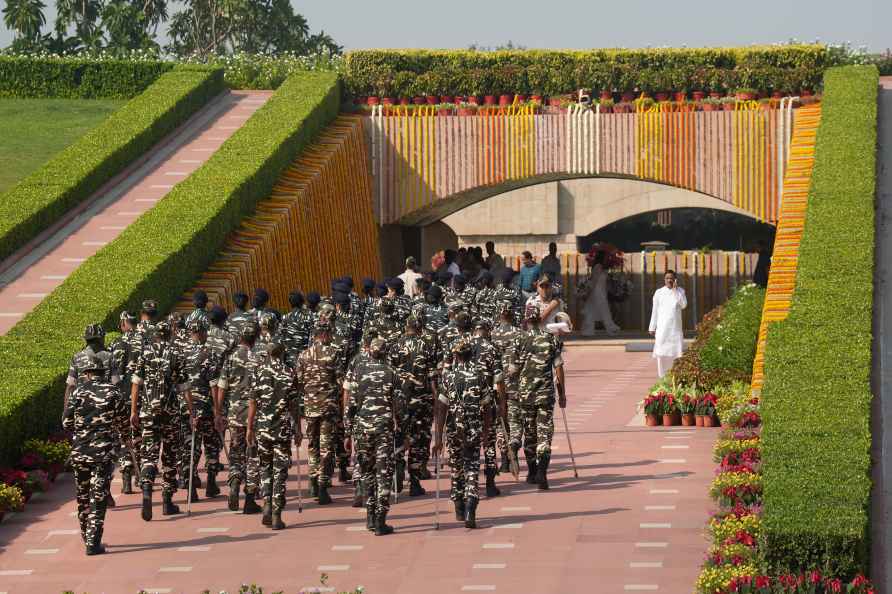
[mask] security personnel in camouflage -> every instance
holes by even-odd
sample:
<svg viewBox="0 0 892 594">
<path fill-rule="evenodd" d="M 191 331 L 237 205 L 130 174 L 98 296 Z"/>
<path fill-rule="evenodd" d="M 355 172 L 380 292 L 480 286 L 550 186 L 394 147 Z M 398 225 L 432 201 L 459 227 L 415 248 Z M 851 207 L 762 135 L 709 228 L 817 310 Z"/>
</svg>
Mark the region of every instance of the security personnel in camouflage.
<svg viewBox="0 0 892 594">
<path fill-rule="evenodd" d="M 332 500 L 328 492 L 334 465 L 336 426 L 340 412 L 340 388 L 343 379 L 340 352 L 332 343 L 332 324 L 324 318 L 317 323 L 313 344 L 298 357 L 298 363 L 295 373 L 303 407 L 303 415 L 307 418 L 306 433 L 308 440 L 308 460 L 311 496 L 317 496 L 320 505 L 330 504 Z"/>
<path fill-rule="evenodd" d="M 554 431 L 554 421 L 555 387 L 559 395 L 559 405 L 565 409 L 566 401 L 561 345 L 558 338 L 544 329 L 538 308 L 533 304 L 526 306 L 525 317 L 528 331 L 518 338 L 515 348 L 516 359 L 509 370 L 518 377 L 518 404 L 524 438 L 523 447 L 530 474 L 535 476 L 535 481 L 541 490 L 548 490 L 547 474 L 551 453 L 551 443 Z M 511 445 L 516 451 L 519 447 L 520 431 L 516 435 L 512 430 Z"/>
<path fill-rule="evenodd" d="M 401 334 L 404 326 L 400 324 L 398 316 L 396 312 L 396 304 L 393 298 L 385 297 L 381 299 L 376 308 L 374 317 L 370 320 L 365 330 L 365 334 L 369 334 L 373 338 L 382 338 L 390 345 L 394 344 Z"/>
<path fill-rule="evenodd" d="M 246 309 L 249 299 L 248 295 L 243 292 L 238 292 L 233 295 L 234 312 L 227 317 L 224 329 L 234 337 L 240 336 L 242 328 L 250 321 L 254 320 L 254 315 L 249 313 Z"/>
<path fill-rule="evenodd" d="M 523 313 L 520 309 L 525 300 L 519 288 L 512 283 L 513 270 L 506 267 L 501 270 L 498 275 L 498 282 L 495 290 L 493 299 L 498 304 L 497 309 L 499 313 L 499 319 L 501 319 L 501 313 L 507 305 L 512 312 L 511 321 L 512 325 L 518 326 Z"/>
<path fill-rule="evenodd" d="M 132 312 L 122 311 L 119 317 L 119 329 L 121 334 L 112 344 L 109 349 L 111 353 L 112 366 L 117 369 L 121 380 L 118 385 L 125 400 L 129 397 L 129 391 L 132 384 L 132 373 L 136 363 L 135 358 L 141 349 L 142 341 L 136 330 L 136 317 Z M 121 492 L 125 494 L 133 494 L 132 481 L 135 473 L 139 473 L 138 462 L 140 440 L 138 433 L 134 432 L 129 421 L 129 415 L 119 416 L 117 429 L 120 439 L 118 454 L 118 465 L 121 471 L 122 485 Z"/>
<path fill-rule="evenodd" d="M 300 404 L 292 369 L 284 363 L 284 345 L 276 340 L 266 344 L 267 352 L 256 369 L 255 380 L 249 400 L 247 435 L 248 443 L 257 445 L 262 487 L 265 499 L 262 523 L 277 531 L 286 528 L 281 516 L 284 508 L 287 476 L 291 461 L 291 440 L 299 449 L 301 440 L 300 419 Z"/>
<path fill-rule="evenodd" d="M 144 344 L 138 356 L 132 379 L 131 402 L 131 423 L 135 429 L 141 429 L 142 443 L 141 458 L 142 516 L 145 521 L 152 520 L 152 494 L 154 481 L 157 473 L 157 462 L 160 454 L 161 458 L 163 515 L 179 514 L 179 508 L 172 503 L 172 498 L 177 489 L 176 475 L 178 458 L 181 446 L 180 440 L 178 392 L 184 390 L 183 362 L 172 343 L 172 330 L 167 320 L 155 324 L 151 342 Z"/>
<path fill-rule="evenodd" d="M 69 463 L 74 473 L 79 524 L 88 556 L 105 553 L 105 547 L 101 544 L 106 510 L 106 499 L 112 475 L 115 452 L 119 437 L 115 428 L 117 418 L 127 416 L 127 406 L 120 390 L 105 379 L 108 372 L 105 359 L 95 357 L 82 370 L 85 377 L 72 393 L 65 409 L 62 421 L 63 428 L 72 433 L 72 443 Z"/>
<path fill-rule="evenodd" d="M 507 438 L 498 422 L 498 417 L 506 414 L 507 410 L 505 404 L 505 388 L 503 380 L 503 374 L 502 361 L 496 348 L 490 339 L 491 325 L 490 319 L 480 316 L 475 323 L 475 332 L 472 341 L 474 348 L 474 361 L 483 369 L 490 386 L 493 424 L 484 437 L 484 474 L 486 478 L 486 497 L 493 497 L 501 494 L 495 483 L 495 476 L 497 472 L 496 453 L 497 445 L 503 447 Z"/>
<path fill-rule="evenodd" d="M 112 353 L 105 349 L 104 343 L 105 331 L 101 324 L 90 324 L 85 329 L 84 334 L 85 348 L 75 354 L 70 361 L 65 391 L 65 402 L 78 384 L 86 379 L 84 371 L 88 365 L 92 365 L 93 359 L 98 358 L 103 361 L 106 375 L 105 379 L 116 385 L 120 379 L 111 362 Z"/>
<path fill-rule="evenodd" d="M 443 291 L 441 287 L 434 285 L 429 288 L 425 294 L 425 301 L 423 310 L 426 324 L 432 331 L 437 332 L 447 325 L 449 321 L 448 310 L 447 306 L 443 302 Z"/>
<path fill-rule="evenodd" d="M 304 307 L 304 295 L 296 290 L 289 294 L 289 302 L 293 309 L 283 316 L 280 332 L 280 337 L 286 349 L 285 358 L 286 364 L 293 368 L 296 364 L 298 355 L 308 347 L 312 328 L 310 321 L 310 315 Z"/>
<path fill-rule="evenodd" d="M 460 301 L 453 301 L 450 307 L 450 323 L 441 330 L 438 335 L 438 355 L 440 359 L 439 364 L 441 373 L 447 369 L 451 364 L 454 358 L 453 345 L 463 338 L 470 338 L 472 331 L 472 319 L 470 315 L 464 308 L 464 302 Z"/>
<path fill-rule="evenodd" d="M 487 270 L 482 270 L 477 280 L 477 291 L 475 297 L 475 304 L 478 317 L 487 319 L 493 324 L 498 316 L 496 296 L 496 290 L 493 285 L 493 275 Z"/>
<path fill-rule="evenodd" d="M 433 410 L 436 389 L 434 384 L 437 376 L 437 357 L 432 344 L 423 338 L 424 322 L 423 317 L 412 315 L 407 321 L 405 335 L 389 349 L 388 359 L 390 364 L 399 375 L 402 389 L 407 400 L 407 425 L 397 427 L 395 458 L 396 485 L 397 491 L 401 493 L 405 464 L 404 440 L 408 440 L 408 456 L 410 483 L 409 496 L 424 496 L 425 492 L 420 482 L 428 457 L 431 443 L 431 428 L 433 420 Z"/>
<path fill-rule="evenodd" d="M 345 379 L 344 388 L 350 399 L 346 416 L 348 429 L 355 437 L 355 447 L 362 473 L 362 482 L 367 491 L 367 528 L 374 530 L 377 536 L 393 533 L 393 528 L 386 524 L 392 479 L 394 428 L 404 424 L 404 398 L 399 387 L 399 376 L 385 361 L 387 345 L 383 338 L 372 339 L 369 348 L 369 357 L 358 361 Z"/>
<path fill-rule="evenodd" d="M 452 471 L 451 497 L 455 506 L 456 519 L 465 522 L 466 528 L 476 528 L 476 510 L 479 499 L 478 480 L 480 461 L 480 449 L 483 437 L 488 432 L 491 425 L 492 400 L 490 383 L 480 367 L 473 362 L 474 346 L 469 339 L 460 339 L 451 346 L 454 360 L 443 373 L 443 385 L 439 393 L 435 413 L 435 433 L 433 453 L 439 457 L 443 448 L 443 433 L 445 425 L 447 444 Z"/>
<path fill-rule="evenodd" d="M 249 400 L 252 393 L 255 372 L 258 362 L 253 349 L 257 339 L 258 326 L 249 320 L 242 327 L 239 346 L 233 351 L 225 363 L 218 382 L 219 398 L 215 403 L 215 417 L 218 431 L 222 434 L 228 425 L 231 435 L 229 453 L 229 472 L 228 481 L 229 489 L 228 506 L 231 511 L 237 511 L 239 507 L 239 492 L 243 483 L 245 487 L 245 501 L 243 509 L 244 514 L 253 514 L 261 511 L 255 500 L 256 489 L 259 485 L 259 472 L 257 459 L 249 450 L 246 438 Z"/>
<path fill-rule="evenodd" d="M 206 309 L 208 302 L 208 297 L 206 291 L 199 289 L 193 293 L 192 301 L 195 308 L 189 314 L 184 321 L 187 328 L 191 322 L 200 322 L 204 327 L 208 327 L 209 323 L 209 317 Z"/>
<path fill-rule="evenodd" d="M 492 331 L 491 340 L 496 349 L 501 360 L 506 393 L 507 421 L 510 436 L 518 435 L 518 443 L 523 430 L 517 397 L 517 374 L 506 373 L 511 364 L 516 358 L 514 350 L 521 332 L 513 323 L 514 317 L 513 303 L 507 301 L 499 302 L 499 323 Z M 509 472 L 510 468 L 507 451 L 502 450 L 500 472 Z M 518 453 L 515 449 L 514 456 Z"/>
</svg>

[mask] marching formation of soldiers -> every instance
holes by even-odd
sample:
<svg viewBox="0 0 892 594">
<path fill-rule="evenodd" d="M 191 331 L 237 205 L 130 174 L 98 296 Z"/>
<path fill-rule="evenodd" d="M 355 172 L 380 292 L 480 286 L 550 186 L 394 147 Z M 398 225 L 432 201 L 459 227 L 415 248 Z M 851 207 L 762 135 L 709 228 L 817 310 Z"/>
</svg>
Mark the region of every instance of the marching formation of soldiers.
<svg viewBox="0 0 892 594">
<path fill-rule="evenodd" d="M 310 494 L 321 505 L 330 504 L 332 479 L 354 484 L 353 506 L 367 508 L 367 528 L 380 536 L 394 531 L 386 522 L 393 490 L 401 493 L 408 473 L 409 497 L 426 494 L 420 481 L 431 478 L 430 457 L 438 470 L 445 451 L 451 471 L 451 495 L 457 520 L 475 528 L 481 451 L 487 498 L 499 495 L 495 476 L 506 471 L 518 476 L 517 457 L 522 448 L 527 466 L 526 482 L 547 490 L 555 402 L 566 406 L 560 338 L 545 330 L 538 300 L 527 300 L 511 282 L 512 271 L 504 268 L 496 279 L 485 269 L 473 282 L 444 272 L 429 280 L 419 279 L 419 297 L 409 298 L 399 278 L 378 285 L 366 278 L 358 295 L 349 276 L 333 281 L 329 297 L 295 291 L 288 297 L 292 309 L 284 315 L 268 306 L 269 293 L 257 288 L 249 305 L 247 294 L 236 294 L 231 314 L 218 305 L 209 307 L 206 293 L 195 291 L 192 313 L 161 318 L 156 301 L 144 300 L 139 315 L 120 313 L 120 337 L 106 349 L 103 329 L 98 323 L 85 328 L 85 348 L 73 356 L 67 381 L 63 426 L 74 435 L 71 462 L 77 485 L 78 516 L 88 556 L 105 552 L 101 543 L 106 507 L 115 504 L 109 488 L 114 465 L 120 467 L 123 493 L 133 493 L 135 480 L 142 495 L 142 519 L 150 522 L 159 464 L 163 516 L 182 513 L 172 499 L 178 489 L 186 489 L 188 502 L 199 500 L 199 461 L 204 456 L 206 498 L 220 495 L 221 452 L 227 456 L 229 510 L 262 515 L 262 523 L 274 530 L 284 529 L 285 484 L 295 448 L 307 437 Z"/>
</svg>

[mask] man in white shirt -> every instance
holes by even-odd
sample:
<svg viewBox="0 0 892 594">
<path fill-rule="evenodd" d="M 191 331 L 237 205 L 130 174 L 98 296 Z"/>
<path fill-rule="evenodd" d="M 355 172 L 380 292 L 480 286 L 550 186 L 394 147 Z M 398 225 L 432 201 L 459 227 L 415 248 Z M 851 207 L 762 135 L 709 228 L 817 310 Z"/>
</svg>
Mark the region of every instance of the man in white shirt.
<svg viewBox="0 0 892 594">
<path fill-rule="evenodd" d="M 682 355 L 683 349 L 683 332 L 682 311 L 688 306 L 684 289 L 678 287 L 676 275 L 673 270 L 667 270 L 664 277 L 665 286 L 656 291 L 653 298 L 653 307 L 649 330 L 650 334 L 655 337 L 653 352 L 652 356 L 657 360 L 657 369 L 659 377 L 663 377 L 671 368 L 674 360 Z"/>
<path fill-rule="evenodd" d="M 410 298 L 414 298 L 420 295 L 420 287 L 417 282 L 417 279 L 422 277 L 422 275 L 416 272 L 417 264 L 415 258 L 410 256 L 406 259 L 405 263 L 406 269 L 404 273 L 398 276 L 403 282 L 407 294 Z"/>
</svg>

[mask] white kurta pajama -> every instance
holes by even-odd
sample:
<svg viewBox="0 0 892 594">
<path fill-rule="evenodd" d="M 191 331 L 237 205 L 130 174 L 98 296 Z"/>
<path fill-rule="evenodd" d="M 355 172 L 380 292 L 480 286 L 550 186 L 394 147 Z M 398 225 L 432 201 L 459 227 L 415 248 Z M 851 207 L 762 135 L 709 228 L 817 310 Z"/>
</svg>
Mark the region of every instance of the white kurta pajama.
<svg viewBox="0 0 892 594">
<path fill-rule="evenodd" d="M 678 287 L 671 289 L 664 286 L 656 291 L 653 298 L 653 307 L 649 330 L 656 333 L 652 356 L 657 360 L 658 376 L 662 377 L 670 370 L 674 360 L 683 354 L 683 334 L 682 311 L 688 306 L 684 289 Z"/>
</svg>

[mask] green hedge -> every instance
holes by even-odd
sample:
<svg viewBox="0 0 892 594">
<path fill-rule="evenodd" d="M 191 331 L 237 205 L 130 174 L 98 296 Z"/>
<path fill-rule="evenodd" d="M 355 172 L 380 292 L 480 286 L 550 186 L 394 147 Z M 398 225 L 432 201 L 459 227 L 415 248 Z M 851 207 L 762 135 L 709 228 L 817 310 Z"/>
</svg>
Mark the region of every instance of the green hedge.
<svg viewBox="0 0 892 594">
<path fill-rule="evenodd" d="M 94 58 L 6 56 L 0 56 L 0 98 L 18 97 L 100 98 L 130 99 L 145 90 L 162 74 L 174 68 L 174 63 L 151 60 L 98 60 Z"/>
<path fill-rule="evenodd" d="M 750 88 L 791 92 L 818 86 L 829 59 L 827 49 L 820 45 L 792 45 L 773 47 L 694 49 L 587 50 L 577 51 L 555 50 L 504 51 L 488 52 L 468 50 L 360 50 L 347 53 L 344 68 L 346 90 L 353 95 L 404 96 L 458 94 L 463 95 L 495 95 L 503 93 L 537 94 L 555 96 L 586 88 L 625 91 L 713 90 L 722 91 Z"/>
<path fill-rule="evenodd" d="M 269 194 L 282 171 L 338 113 L 340 88 L 336 73 L 304 73 L 291 76 L 268 101 L 200 168 L 114 240 L 77 268 L 71 276 L 0 340 L 0 440 L 0 460 L 17 456 L 19 446 L 27 437 L 43 435 L 58 424 L 61 413 L 62 378 L 71 354 L 81 347 L 80 337 L 86 324 L 99 321 L 110 329 L 117 324 L 117 313 L 123 309 L 137 310 L 142 299 L 156 297 L 162 311 L 169 309 L 213 261 L 228 235 Z"/>
<path fill-rule="evenodd" d="M 874 253 L 874 219 L 877 75 L 875 66 L 832 68 L 825 75 L 822 119 L 817 135 L 815 161 L 795 289 L 788 319 L 770 326 L 766 348 L 763 396 L 764 552 L 770 570 L 785 573 L 815 568 L 844 578 L 866 570 L 868 559 L 868 510 L 870 491 L 870 413 L 871 331 Z"/>
<path fill-rule="evenodd" d="M 754 360 L 765 295 L 765 290 L 754 284 L 748 284 L 739 288 L 725 305 L 721 320 L 707 340 L 700 354 L 702 367 L 708 370 L 730 370 L 751 373 Z"/>
<path fill-rule="evenodd" d="M 73 144 L 69 146 L 36 171 L 0 195 L 0 260 L 7 257 L 30 240 L 39 232 L 55 222 L 73 207 L 88 198 L 105 183 L 189 118 L 195 112 L 223 90 L 223 70 L 205 67 L 179 66 L 173 71 L 163 74 L 147 89 Z"/>
</svg>

